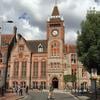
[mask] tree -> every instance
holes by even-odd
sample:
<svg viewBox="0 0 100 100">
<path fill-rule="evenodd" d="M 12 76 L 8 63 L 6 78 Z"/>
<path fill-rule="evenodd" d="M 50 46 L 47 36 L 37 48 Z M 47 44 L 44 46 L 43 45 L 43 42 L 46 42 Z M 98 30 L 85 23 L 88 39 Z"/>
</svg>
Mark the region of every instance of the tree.
<svg viewBox="0 0 100 100">
<path fill-rule="evenodd" d="M 96 11 L 94 9 L 89 11 L 88 12 L 86 17 L 86 21 L 85 19 L 81 24 L 81 30 L 80 34 L 78 31 L 77 47 L 77 52 L 79 59 L 88 70 L 90 73 L 91 69 L 91 68 L 95 68 L 97 69 L 97 73 L 100 74 L 100 12 Z"/>
<path fill-rule="evenodd" d="M 67 84 L 67 83 L 72 81 L 72 76 L 70 75 L 64 75 L 63 78 L 65 85 L 65 89 L 67 89 L 67 86 L 69 88 Z"/>
<path fill-rule="evenodd" d="M 76 90 L 76 79 L 77 81 L 76 75 L 64 75 L 64 77 L 65 87 L 66 87 L 68 82 L 72 82 Z"/>
<path fill-rule="evenodd" d="M 71 82 L 72 78 L 71 75 L 64 75 L 64 81 L 66 85 L 67 82 Z"/>
<path fill-rule="evenodd" d="M 72 79 L 71 80 L 73 83 L 76 82 L 77 79 L 75 73 L 73 76 L 72 74 Z"/>
</svg>

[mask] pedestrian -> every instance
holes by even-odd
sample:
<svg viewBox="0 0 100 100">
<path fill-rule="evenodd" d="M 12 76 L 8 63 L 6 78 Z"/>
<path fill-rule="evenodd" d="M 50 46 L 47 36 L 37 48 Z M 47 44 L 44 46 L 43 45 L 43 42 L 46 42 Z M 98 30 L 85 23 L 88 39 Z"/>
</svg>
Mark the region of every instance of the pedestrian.
<svg viewBox="0 0 100 100">
<path fill-rule="evenodd" d="M 1 96 L 4 96 L 4 86 L 2 86 L 1 89 Z"/>
<path fill-rule="evenodd" d="M 18 92 L 17 90 L 19 97 L 20 95 L 20 90 L 21 88 L 19 84 L 18 86 Z"/>
<path fill-rule="evenodd" d="M 16 84 L 15 88 L 15 92 L 17 95 L 18 90 L 18 86 Z"/>
<path fill-rule="evenodd" d="M 41 83 L 41 85 L 40 84 L 39 89 L 41 92 L 43 88 Z"/>
<path fill-rule="evenodd" d="M 50 84 L 49 94 L 48 95 L 48 99 L 53 99 L 53 91 L 54 89 L 52 84 Z"/>
<path fill-rule="evenodd" d="M 22 86 L 20 89 L 20 95 L 22 96 L 23 95 Z"/>
<path fill-rule="evenodd" d="M 83 95 L 84 87 L 82 82 L 81 87 L 81 95 Z"/>
<path fill-rule="evenodd" d="M 25 90 L 26 94 L 28 94 L 28 89 L 29 89 L 27 85 L 26 88 L 26 92 Z"/>
</svg>

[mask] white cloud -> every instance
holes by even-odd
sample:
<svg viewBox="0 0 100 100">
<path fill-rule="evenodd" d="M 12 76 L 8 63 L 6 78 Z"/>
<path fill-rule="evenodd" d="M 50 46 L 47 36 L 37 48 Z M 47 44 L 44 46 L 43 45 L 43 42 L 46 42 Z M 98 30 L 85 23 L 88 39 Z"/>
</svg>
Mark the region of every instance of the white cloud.
<svg viewBox="0 0 100 100">
<path fill-rule="evenodd" d="M 54 0 L 1 0 L 0 3 L 0 21 L 5 20 L 13 20 L 16 24 L 18 28 L 18 33 L 20 33 L 27 39 L 42 39 L 46 38 L 46 23 L 48 16 L 50 16 L 51 15 L 54 4 Z M 66 33 L 67 33 L 65 37 L 66 42 L 71 42 L 75 41 L 77 36 L 76 34 L 77 30 L 81 29 L 80 28 L 80 25 L 81 21 L 85 18 L 87 10 L 91 7 L 95 7 L 97 9 L 95 10 L 100 10 L 100 0 L 59 0 L 58 5 L 60 12 L 60 14 L 64 16 L 65 26 Z M 28 17 L 29 15 L 29 20 L 21 20 L 17 19 L 24 13 L 27 13 Z"/>
</svg>

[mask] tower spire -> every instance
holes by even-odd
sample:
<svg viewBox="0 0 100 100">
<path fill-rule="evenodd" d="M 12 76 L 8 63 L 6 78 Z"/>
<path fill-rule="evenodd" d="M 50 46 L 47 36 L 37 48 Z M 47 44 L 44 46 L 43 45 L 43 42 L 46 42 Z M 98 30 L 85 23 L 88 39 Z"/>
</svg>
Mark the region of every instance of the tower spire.
<svg viewBox="0 0 100 100">
<path fill-rule="evenodd" d="M 59 16 L 59 11 L 57 5 L 57 1 L 59 0 L 55 0 L 55 4 L 53 9 L 52 16 Z"/>
</svg>

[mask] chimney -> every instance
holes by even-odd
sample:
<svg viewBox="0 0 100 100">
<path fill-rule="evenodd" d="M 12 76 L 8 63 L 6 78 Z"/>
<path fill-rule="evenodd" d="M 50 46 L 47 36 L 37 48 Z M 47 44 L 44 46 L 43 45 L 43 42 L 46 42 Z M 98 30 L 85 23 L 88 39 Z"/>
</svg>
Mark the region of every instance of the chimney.
<svg viewBox="0 0 100 100">
<path fill-rule="evenodd" d="M 13 33 L 16 34 L 17 32 L 17 27 L 15 25 L 13 28 Z"/>
</svg>

